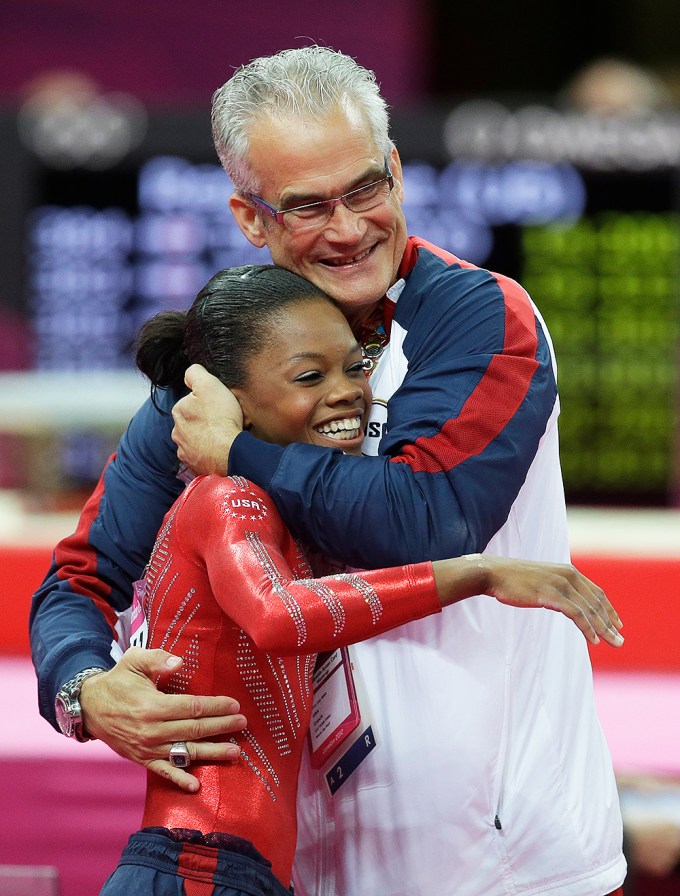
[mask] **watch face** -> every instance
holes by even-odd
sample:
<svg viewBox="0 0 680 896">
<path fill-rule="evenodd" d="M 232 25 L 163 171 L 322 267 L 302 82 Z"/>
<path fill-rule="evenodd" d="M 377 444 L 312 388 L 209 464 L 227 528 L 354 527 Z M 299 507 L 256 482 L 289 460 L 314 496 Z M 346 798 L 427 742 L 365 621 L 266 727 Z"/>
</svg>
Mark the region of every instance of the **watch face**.
<svg viewBox="0 0 680 896">
<path fill-rule="evenodd" d="M 72 736 L 73 725 L 73 721 L 62 696 L 58 695 L 55 702 L 55 708 L 56 718 L 60 729 L 65 736 Z"/>
<path fill-rule="evenodd" d="M 91 667 L 80 672 L 73 678 L 64 684 L 58 692 L 55 699 L 55 714 L 58 725 L 63 734 L 76 739 L 81 742 L 91 739 L 87 735 L 83 735 L 83 725 L 81 707 L 79 701 L 80 692 L 83 682 L 92 675 L 107 671 L 103 668 L 97 667 Z"/>
</svg>

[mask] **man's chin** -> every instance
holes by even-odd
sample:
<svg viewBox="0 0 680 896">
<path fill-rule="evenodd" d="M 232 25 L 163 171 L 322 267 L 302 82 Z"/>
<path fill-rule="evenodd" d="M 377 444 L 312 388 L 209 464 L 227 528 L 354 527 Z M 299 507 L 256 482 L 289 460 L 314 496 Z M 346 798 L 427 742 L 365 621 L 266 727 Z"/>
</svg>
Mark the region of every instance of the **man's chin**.
<svg viewBox="0 0 680 896">
<path fill-rule="evenodd" d="M 385 288 L 380 288 L 382 278 L 364 276 L 360 277 L 344 276 L 340 274 L 334 274 L 331 268 L 322 274 L 315 282 L 334 299 L 346 314 L 359 313 L 364 309 L 372 307 L 383 298 L 389 285 L 386 281 Z M 380 291 L 375 291 L 377 286 Z"/>
</svg>

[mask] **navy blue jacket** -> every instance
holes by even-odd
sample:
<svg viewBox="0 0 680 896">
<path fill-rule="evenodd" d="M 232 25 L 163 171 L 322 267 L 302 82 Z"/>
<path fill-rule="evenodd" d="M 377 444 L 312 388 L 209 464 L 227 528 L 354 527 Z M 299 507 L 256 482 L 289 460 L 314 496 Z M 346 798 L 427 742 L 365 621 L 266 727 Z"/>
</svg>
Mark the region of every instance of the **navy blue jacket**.
<svg viewBox="0 0 680 896">
<path fill-rule="evenodd" d="M 393 309 L 395 322 L 406 334 L 402 347 L 409 367 L 403 382 L 387 403 L 387 424 L 379 445 L 379 456 L 360 458 L 302 443 L 283 448 L 262 442 L 243 432 L 230 450 L 229 472 L 245 476 L 269 491 L 293 534 L 322 551 L 357 567 L 374 568 L 481 551 L 503 524 L 524 481 L 557 396 L 547 337 L 526 293 L 515 282 L 467 264 L 417 238 L 410 238 L 402 269 L 405 285 Z M 117 615 L 131 604 L 131 583 L 141 576 L 164 516 L 184 486 L 178 478 L 170 409 L 179 396 L 159 391 L 157 408 L 148 400 L 135 415 L 83 511 L 77 531 L 57 545 L 48 575 L 34 596 L 30 618 L 32 655 L 38 677 L 40 711 L 55 727 L 54 698 L 62 683 L 88 666 L 113 666 L 110 653 Z"/>
</svg>

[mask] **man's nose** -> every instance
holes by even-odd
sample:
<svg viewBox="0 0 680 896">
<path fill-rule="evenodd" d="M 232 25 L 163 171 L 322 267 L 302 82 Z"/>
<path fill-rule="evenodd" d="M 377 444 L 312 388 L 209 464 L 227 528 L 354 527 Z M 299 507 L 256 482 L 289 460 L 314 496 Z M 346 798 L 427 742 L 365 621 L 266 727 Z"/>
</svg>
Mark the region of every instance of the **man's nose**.
<svg viewBox="0 0 680 896">
<path fill-rule="evenodd" d="M 325 227 L 325 234 L 329 239 L 348 240 L 355 240 L 361 238 L 365 230 L 362 213 L 353 212 L 343 204 L 341 200 L 337 200 L 333 207 L 331 215 Z"/>
</svg>

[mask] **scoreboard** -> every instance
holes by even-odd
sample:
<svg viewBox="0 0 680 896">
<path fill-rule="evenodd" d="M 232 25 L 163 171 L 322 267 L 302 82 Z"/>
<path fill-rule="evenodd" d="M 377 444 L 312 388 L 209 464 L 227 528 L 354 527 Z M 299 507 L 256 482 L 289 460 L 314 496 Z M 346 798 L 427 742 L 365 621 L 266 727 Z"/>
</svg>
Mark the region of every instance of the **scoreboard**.
<svg viewBox="0 0 680 896">
<path fill-rule="evenodd" d="M 403 159 L 408 229 L 473 263 L 514 276 L 531 294 L 548 326 L 556 348 L 561 406 L 561 453 L 568 501 L 584 503 L 671 505 L 677 501 L 680 314 L 680 207 L 677 188 L 680 160 L 646 153 L 643 161 L 612 164 L 610 139 L 608 161 L 584 157 L 581 138 L 578 158 L 544 139 L 528 146 L 515 139 L 511 151 L 480 138 L 477 143 L 452 140 L 451 116 L 442 110 L 437 128 L 417 115 L 393 115 L 394 133 Z M 179 151 L 165 130 L 164 151 L 152 143 L 106 171 L 56 170 L 44 165 L 35 171 L 30 206 L 22 221 L 25 256 L 24 298 L 34 335 L 32 366 L 41 370 L 106 370 L 132 367 L 133 338 L 141 322 L 164 307 L 185 308 L 216 269 L 237 264 L 271 262 L 267 250 L 253 249 L 237 228 L 227 207 L 231 186 L 203 133 L 192 146 L 184 133 Z M 98 461 L 81 437 L 77 442 L 93 471 Z M 465 133 L 482 134 L 482 127 L 467 116 Z M 89 475 L 70 468 L 69 475 L 86 479 Z"/>
<path fill-rule="evenodd" d="M 558 356 L 558 381 L 562 404 L 561 433 L 563 473 L 571 498 L 663 502 L 671 489 L 677 467 L 677 423 L 678 389 L 680 217 L 673 211 L 617 211 L 605 208 L 568 227 L 526 227 L 522 233 L 524 285 L 538 300 L 549 325 Z"/>
</svg>

